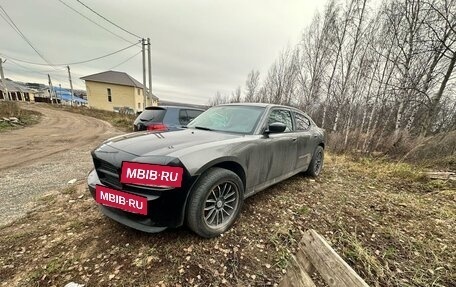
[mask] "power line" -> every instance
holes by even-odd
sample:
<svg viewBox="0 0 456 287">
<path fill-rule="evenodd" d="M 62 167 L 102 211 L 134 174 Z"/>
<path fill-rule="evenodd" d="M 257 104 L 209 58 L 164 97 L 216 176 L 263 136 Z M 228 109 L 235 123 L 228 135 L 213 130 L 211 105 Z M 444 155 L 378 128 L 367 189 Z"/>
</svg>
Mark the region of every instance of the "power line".
<svg viewBox="0 0 456 287">
<path fill-rule="evenodd" d="M 57 0 L 61 3 L 73 11 L 81 16 L 94 24 L 99 27 L 113 35 L 123 40 L 132 44 L 133 44 L 133 42 L 115 33 L 103 26 L 93 20 L 80 12 L 76 9 L 72 7 L 66 3 L 62 0 Z"/>
<path fill-rule="evenodd" d="M 39 72 L 41 71 L 32 70 L 15 62 L 14 62 L 10 59 L 9 58 L 7 63 L 11 62 L 18 66 L 21 70 L 21 72 L 15 70 L 11 68 L 5 69 L 11 72 L 20 73 L 27 73 L 45 76 L 48 76 L 48 74 L 51 74 L 51 77 L 58 80 L 58 82 L 66 82 L 68 79 L 66 75 L 57 74 L 54 72 L 62 72 L 65 70 L 50 71 L 44 72 L 46 71 Z"/>
<path fill-rule="evenodd" d="M 27 42 L 32 49 L 37 53 L 39 57 L 45 61 L 49 66 L 55 66 L 43 56 L 34 46 L 31 42 L 22 32 L 14 22 L 3 7 L 0 4 L 0 8 L 8 19 L 6 19 L 0 12 L 0 14 L 4 20 L 8 23 L 13 30 L 20 35 L 23 40 Z"/>
<path fill-rule="evenodd" d="M 43 71 L 34 70 L 20 64 L 10 59 L 9 58 L 7 63 L 11 63 L 15 65 L 21 69 L 23 71 L 22 72 L 39 75 L 46 76 L 50 73 L 52 73 L 52 77 L 57 79 L 62 82 L 67 80 L 67 78 L 66 77 L 62 75 L 56 74 L 56 72 L 62 72 L 67 69 Z M 7 70 L 15 72 L 17 72 L 12 69 L 8 68 Z"/>
<path fill-rule="evenodd" d="M 12 68 L 6 68 L 4 69 L 8 71 L 11 73 L 16 73 L 20 75 L 26 74 L 37 75 L 37 78 L 41 79 L 46 77 L 49 74 L 51 75 L 51 77 L 63 82 L 67 80 L 68 78 L 62 75 L 56 74 L 55 73 L 42 73 L 31 70 L 16 70 Z"/>
<path fill-rule="evenodd" d="M 86 63 L 93 61 L 99 60 L 106 57 L 113 55 L 128 49 L 138 44 L 135 43 L 119 50 L 110 53 L 105 55 L 86 60 L 76 62 L 68 63 L 62 63 L 51 65 L 52 66 L 61 66 L 74 65 Z M 19 62 L 35 65 L 44 66 L 51 66 L 46 64 L 33 62 L 19 59 L 0 53 L 2 55 L 7 58 L 12 59 Z"/>
<path fill-rule="evenodd" d="M 102 15 L 97 12 L 93 9 L 88 6 L 81 1 L 79 0 L 75 0 L 89 10 L 103 19 L 113 25 L 127 33 L 140 39 L 141 37 L 127 30 L 116 24 Z"/>
<path fill-rule="evenodd" d="M 17 66 L 23 70 L 26 71 L 33 73 L 45 75 L 47 75 L 47 73 L 51 73 L 67 70 L 62 68 L 62 69 L 44 70 L 38 70 L 30 69 L 30 68 L 18 63 L 15 61 L 11 59 L 8 59 L 7 63 L 11 63 Z"/>
<path fill-rule="evenodd" d="M 127 62 L 135 57 L 141 53 L 142 51 L 140 50 L 139 52 L 130 57 L 118 64 L 108 69 L 111 70 Z"/>
<path fill-rule="evenodd" d="M 18 63 L 10 59 L 5 63 L 10 63 L 16 65 L 22 71 L 20 72 L 12 68 L 7 68 L 6 70 L 17 73 L 25 72 L 26 73 L 34 74 L 38 75 L 47 76 L 51 73 L 51 77 L 58 80 L 58 82 L 66 82 L 68 79 L 66 75 L 58 74 L 58 72 L 63 73 L 61 72 L 67 71 L 67 68 L 58 69 L 50 70 L 35 70 Z M 76 73 L 71 73 L 76 75 L 83 76 L 83 75 Z M 80 81 L 79 79 L 76 80 Z"/>
</svg>

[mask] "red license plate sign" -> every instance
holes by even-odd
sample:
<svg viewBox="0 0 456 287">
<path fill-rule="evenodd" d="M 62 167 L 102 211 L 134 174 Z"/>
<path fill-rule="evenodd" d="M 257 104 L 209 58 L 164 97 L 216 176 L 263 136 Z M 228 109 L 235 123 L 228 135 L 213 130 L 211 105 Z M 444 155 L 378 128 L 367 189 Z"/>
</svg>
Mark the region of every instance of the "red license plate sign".
<svg viewBox="0 0 456 287">
<path fill-rule="evenodd" d="M 96 202 L 104 205 L 121 209 L 129 212 L 147 215 L 147 198 L 139 196 L 109 188 L 101 185 L 96 185 Z"/>
<path fill-rule="evenodd" d="M 183 168 L 179 167 L 166 166 L 149 164 L 144 163 L 130 162 L 123 162 L 121 170 L 121 182 L 126 183 L 142 185 L 156 186 L 173 187 L 181 187 L 182 183 Z"/>
</svg>

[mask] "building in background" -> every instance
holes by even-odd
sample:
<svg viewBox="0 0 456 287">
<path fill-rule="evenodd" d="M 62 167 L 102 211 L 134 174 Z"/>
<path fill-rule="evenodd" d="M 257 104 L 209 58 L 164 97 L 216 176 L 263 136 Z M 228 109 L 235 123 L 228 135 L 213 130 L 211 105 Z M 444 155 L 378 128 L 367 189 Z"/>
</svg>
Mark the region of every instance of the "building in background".
<svg viewBox="0 0 456 287">
<path fill-rule="evenodd" d="M 88 103 L 89 107 L 104 110 L 130 113 L 141 112 L 144 108 L 143 103 L 144 99 L 143 96 L 144 88 L 142 84 L 125 72 L 111 71 L 105 71 L 107 72 L 98 73 L 80 78 L 85 81 L 87 94 Z M 157 106 L 159 98 L 152 94 L 148 99 L 147 97 L 146 106 Z"/>
<path fill-rule="evenodd" d="M 73 102 L 73 106 L 87 106 L 88 102 L 88 101 L 82 98 L 75 95 L 74 94 L 72 98 L 71 95 L 71 90 L 69 89 L 58 87 L 54 87 L 54 91 L 57 98 L 58 102 L 65 105 L 71 105 L 72 101 Z"/>
<path fill-rule="evenodd" d="M 72 101 L 74 106 L 86 106 L 88 102 L 82 97 L 85 96 L 85 91 L 76 90 L 72 98 L 71 95 L 71 90 L 66 88 L 54 87 L 52 92 L 50 87 L 46 85 L 37 83 L 25 83 L 6 79 L 5 81 L 10 100 L 17 101 L 42 102 L 49 103 L 57 103 L 71 105 Z M 1 80 L 0 83 L 0 100 L 6 100 L 6 90 Z"/>
<path fill-rule="evenodd" d="M 30 101 L 33 102 L 43 102 L 50 103 L 51 101 L 50 91 L 48 87 L 43 87 L 45 88 L 30 88 Z"/>
<path fill-rule="evenodd" d="M 30 92 L 31 92 L 29 88 L 22 84 L 11 80 L 10 79 L 6 79 L 4 84 L 0 79 L 0 100 L 4 100 L 8 99 L 8 98 L 6 94 L 6 90 L 7 90 L 9 95 L 9 99 L 13 100 L 14 101 L 30 101 Z"/>
</svg>

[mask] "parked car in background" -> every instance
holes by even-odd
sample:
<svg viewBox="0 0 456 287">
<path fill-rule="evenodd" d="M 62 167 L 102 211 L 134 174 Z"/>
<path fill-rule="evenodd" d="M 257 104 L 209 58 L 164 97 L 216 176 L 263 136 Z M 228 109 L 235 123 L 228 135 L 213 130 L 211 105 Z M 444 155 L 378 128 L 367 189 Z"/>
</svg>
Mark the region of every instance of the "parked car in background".
<svg viewBox="0 0 456 287">
<path fill-rule="evenodd" d="M 204 111 L 203 109 L 181 106 L 154 106 L 152 107 L 146 107 L 146 109 L 138 115 L 133 125 L 134 131 L 141 131 L 145 130 L 156 131 L 171 131 L 180 129 L 194 119 Z"/>
<path fill-rule="evenodd" d="M 186 224 L 196 233 L 204 237 L 213 237 L 221 234 L 231 227 L 239 215 L 244 199 L 270 186 L 301 172 L 306 172 L 312 176 L 319 176 L 323 166 L 325 142 L 325 131 L 317 126 L 307 114 L 295 108 L 270 104 L 228 104 L 210 108 L 188 124 L 186 129 L 162 133 L 141 132 L 128 134 L 109 139 L 92 152 L 94 167 L 88 177 L 88 186 L 91 193 L 105 215 L 125 225 L 147 232 L 158 232 L 170 227 L 174 228 Z M 166 111 L 159 108 L 154 108 L 147 112 L 161 119 Z"/>
</svg>

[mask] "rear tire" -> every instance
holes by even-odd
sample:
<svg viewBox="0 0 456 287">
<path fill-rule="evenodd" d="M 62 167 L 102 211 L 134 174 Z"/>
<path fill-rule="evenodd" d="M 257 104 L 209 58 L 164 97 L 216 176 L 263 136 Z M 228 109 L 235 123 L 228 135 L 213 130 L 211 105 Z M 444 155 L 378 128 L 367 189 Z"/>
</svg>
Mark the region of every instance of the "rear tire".
<svg viewBox="0 0 456 287">
<path fill-rule="evenodd" d="M 188 201 L 186 217 L 188 227 L 194 232 L 203 237 L 208 238 L 217 236 L 228 230 L 234 223 L 238 217 L 243 203 L 244 189 L 243 183 L 237 174 L 229 170 L 215 167 L 210 169 L 200 176 L 202 178 L 198 181 L 193 189 Z"/>
<path fill-rule="evenodd" d="M 308 169 L 306 173 L 311 176 L 314 177 L 318 177 L 320 174 L 322 170 L 324 161 L 324 150 L 322 146 L 317 146 L 317 148 L 316 148 Z"/>
</svg>

